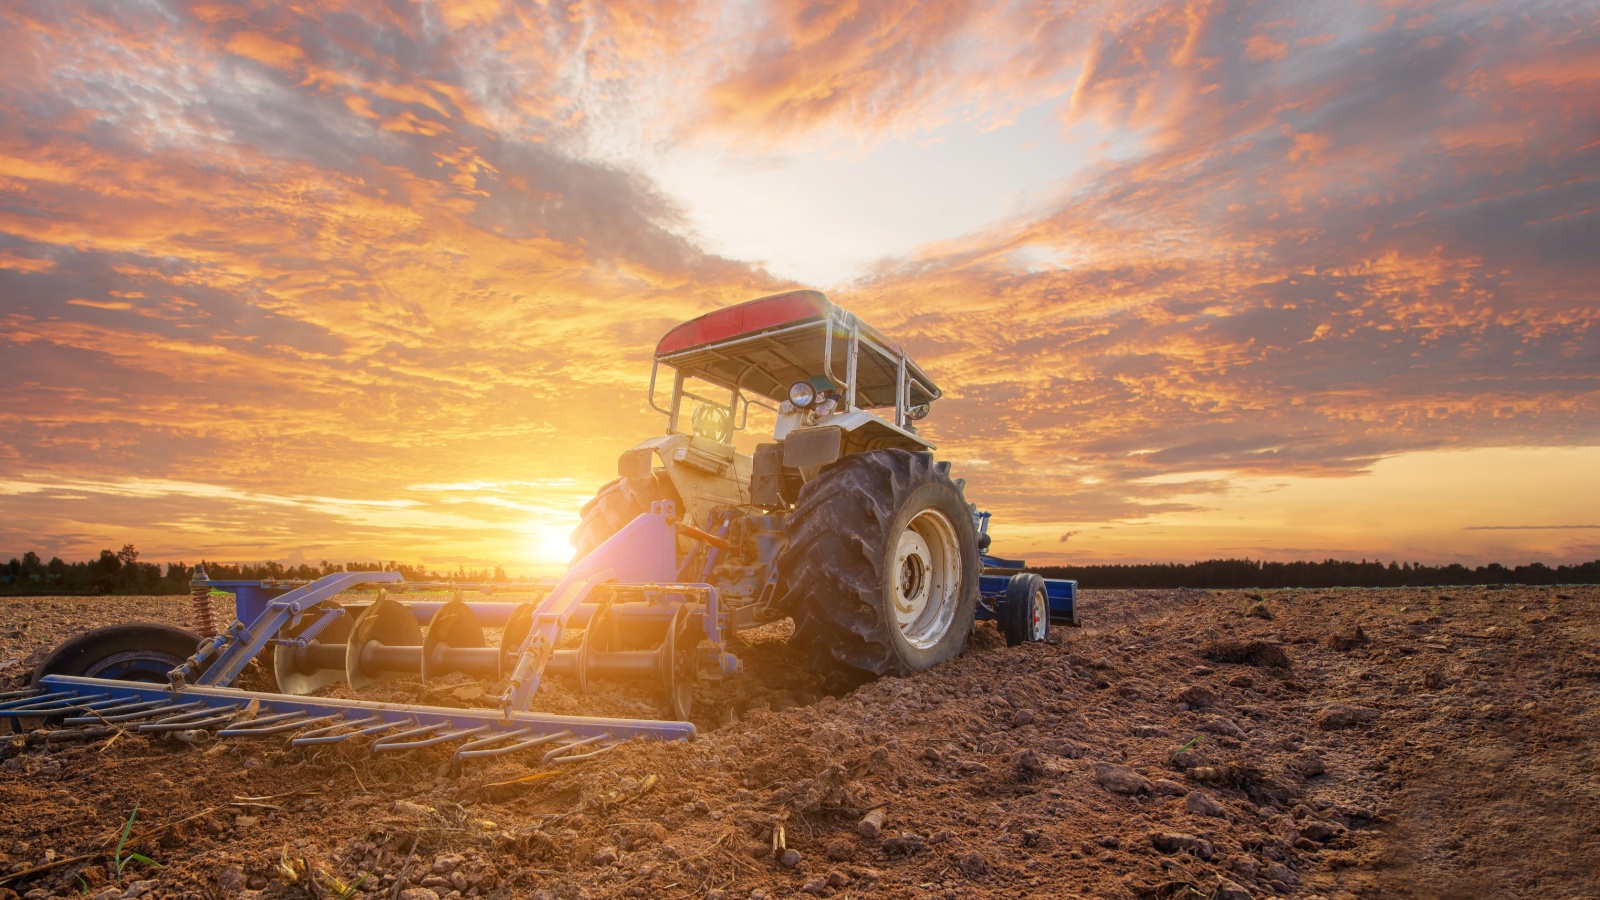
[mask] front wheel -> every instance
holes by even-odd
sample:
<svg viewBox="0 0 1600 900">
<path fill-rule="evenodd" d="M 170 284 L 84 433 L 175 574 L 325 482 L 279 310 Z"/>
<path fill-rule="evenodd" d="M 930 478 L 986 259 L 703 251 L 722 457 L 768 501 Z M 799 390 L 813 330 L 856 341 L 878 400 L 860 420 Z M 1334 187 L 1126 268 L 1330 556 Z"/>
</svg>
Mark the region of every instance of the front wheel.
<svg viewBox="0 0 1600 900">
<path fill-rule="evenodd" d="M 1021 573 L 1011 578 L 999 609 L 999 622 L 1008 646 L 1016 646 L 1022 643 L 1044 641 L 1048 636 L 1050 613 L 1048 594 L 1042 577 L 1032 573 Z"/>
<path fill-rule="evenodd" d="M 945 469 L 923 451 L 879 450 L 849 456 L 806 484 L 784 524 L 789 540 L 778 562 L 781 583 L 787 587 L 783 603 L 796 622 L 792 639 L 834 688 L 849 687 L 885 674 L 903 675 L 924 670 L 963 652 L 972 628 L 978 593 L 979 555 L 969 507 Z"/>
</svg>

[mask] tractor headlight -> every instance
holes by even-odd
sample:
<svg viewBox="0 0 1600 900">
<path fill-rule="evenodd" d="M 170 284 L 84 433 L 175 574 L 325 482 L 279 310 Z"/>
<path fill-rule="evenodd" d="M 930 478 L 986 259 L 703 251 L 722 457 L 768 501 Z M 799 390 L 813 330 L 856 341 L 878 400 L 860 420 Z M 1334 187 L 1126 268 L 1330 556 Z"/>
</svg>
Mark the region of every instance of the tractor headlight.
<svg viewBox="0 0 1600 900">
<path fill-rule="evenodd" d="M 817 400 L 818 390 L 809 381 L 799 381 L 790 386 L 788 397 L 791 404 L 797 408 L 808 408 Z"/>
<path fill-rule="evenodd" d="M 931 404 L 924 403 L 908 408 L 906 414 L 908 419 L 915 421 L 925 418 L 931 410 Z"/>
</svg>

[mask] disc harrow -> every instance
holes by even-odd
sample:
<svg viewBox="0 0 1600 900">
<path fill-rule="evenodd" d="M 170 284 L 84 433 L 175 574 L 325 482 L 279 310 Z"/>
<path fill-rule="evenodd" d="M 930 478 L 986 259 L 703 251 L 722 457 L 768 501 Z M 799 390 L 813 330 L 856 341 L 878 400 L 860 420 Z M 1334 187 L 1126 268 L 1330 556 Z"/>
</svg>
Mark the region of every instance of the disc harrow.
<svg viewBox="0 0 1600 900">
<path fill-rule="evenodd" d="M 43 723 L 38 741 L 84 739 L 108 728 L 147 734 L 212 730 L 226 738 L 278 738 L 300 748 L 364 739 L 373 756 L 451 745 L 455 769 L 472 759 L 533 751 L 550 764 L 588 759 L 632 738 L 686 740 L 696 732 L 688 717 L 697 680 L 737 672 L 740 662 L 722 648 L 731 621 L 714 586 L 678 580 L 673 506 L 665 502 L 623 528 L 560 580 L 534 591 L 539 600 L 523 603 L 467 601 L 465 588 L 453 585 L 450 601 L 406 603 L 398 598 L 410 589 L 437 586 L 408 584 L 393 572 L 346 572 L 301 584 L 212 582 L 198 569 L 192 591 L 201 625 L 210 617 L 209 594 L 216 587 L 235 591 L 237 618 L 229 627 L 201 640 L 192 655 L 182 660 L 153 652 L 115 653 L 125 635 L 112 628 L 102 644 L 67 644 L 42 665 L 31 690 L 0 696 L 0 715 L 20 730 L 23 722 Z M 674 718 L 664 721 L 545 714 L 531 710 L 534 693 L 548 673 L 568 678 L 582 693 L 596 677 L 655 684 Z M 340 681 L 357 691 L 404 677 L 432 682 L 457 673 L 505 685 L 496 708 L 460 708 L 314 696 Z M 270 665 L 278 692 L 240 690 L 237 679 L 253 659 Z M 81 658 L 95 659 L 93 677 L 69 669 Z M 502 630 L 499 644 L 491 644 L 485 625 Z M 562 641 L 568 629 L 582 629 L 576 640 Z"/>
</svg>

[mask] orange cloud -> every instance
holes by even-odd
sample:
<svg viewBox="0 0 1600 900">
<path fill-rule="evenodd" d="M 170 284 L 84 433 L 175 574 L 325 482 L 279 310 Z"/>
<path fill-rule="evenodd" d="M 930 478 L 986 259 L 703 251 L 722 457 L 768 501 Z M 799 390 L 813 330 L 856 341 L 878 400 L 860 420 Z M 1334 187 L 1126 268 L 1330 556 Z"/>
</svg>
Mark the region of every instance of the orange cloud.
<svg viewBox="0 0 1600 900">
<path fill-rule="evenodd" d="M 292 69 L 305 59 L 305 53 L 298 47 L 261 34 L 246 32 L 241 32 L 231 37 L 225 45 L 228 51 L 237 55 L 275 68 Z"/>
</svg>

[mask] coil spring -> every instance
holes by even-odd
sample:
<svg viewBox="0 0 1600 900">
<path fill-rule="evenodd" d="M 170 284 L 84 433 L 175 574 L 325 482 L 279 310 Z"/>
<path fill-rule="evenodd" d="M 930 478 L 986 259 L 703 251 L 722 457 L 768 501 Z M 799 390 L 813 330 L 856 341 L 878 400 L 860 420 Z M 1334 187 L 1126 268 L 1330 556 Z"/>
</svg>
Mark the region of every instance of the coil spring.
<svg viewBox="0 0 1600 900">
<path fill-rule="evenodd" d="M 215 637 L 218 633 L 216 618 L 216 612 L 209 587 L 193 589 L 191 596 L 195 630 L 203 638 Z"/>
</svg>

